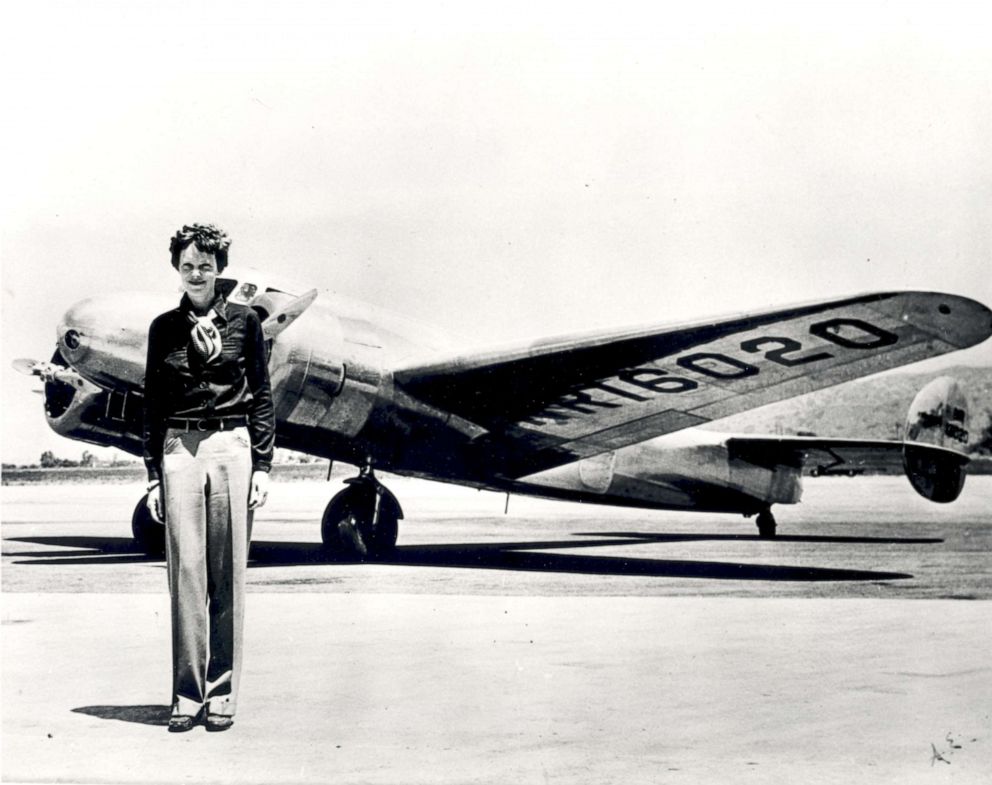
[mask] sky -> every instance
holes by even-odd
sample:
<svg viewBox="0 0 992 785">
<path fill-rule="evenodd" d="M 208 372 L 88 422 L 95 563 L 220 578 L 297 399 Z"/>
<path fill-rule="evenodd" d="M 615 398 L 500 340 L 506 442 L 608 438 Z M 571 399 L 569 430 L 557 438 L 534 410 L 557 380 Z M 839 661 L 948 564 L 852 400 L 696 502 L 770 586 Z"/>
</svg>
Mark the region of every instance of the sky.
<svg viewBox="0 0 992 785">
<path fill-rule="evenodd" d="M 872 290 L 925 289 L 964 294 L 992 305 L 992 46 L 992 14 L 976 3 L 797 3 L 324 2 L 131 2 L 36 2 L 3 11 L 0 256 L 2 283 L 2 455 L 4 462 L 35 462 L 43 449 L 76 459 L 87 446 L 55 436 L 46 426 L 37 382 L 10 369 L 14 357 L 50 358 L 60 315 L 76 300 L 106 292 L 178 291 L 167 240 L 184 222 L 216 221 L 234 238 L 231 259 L 434 323 L 467 348 L 589 329 L 677 321 Z M 957 354 L 954 361 L 992 366 L 992 345 Z"/>
</svg>

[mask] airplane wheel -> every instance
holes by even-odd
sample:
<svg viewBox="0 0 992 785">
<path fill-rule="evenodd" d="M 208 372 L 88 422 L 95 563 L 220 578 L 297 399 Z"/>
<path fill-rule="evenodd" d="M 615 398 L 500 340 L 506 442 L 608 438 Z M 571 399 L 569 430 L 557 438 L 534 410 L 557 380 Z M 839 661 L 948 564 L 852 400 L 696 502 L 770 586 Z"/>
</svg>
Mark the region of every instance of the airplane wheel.
<svg viewBox="0 0 992 785">
<path fill-rule="evenodd" d="M 771 538 L 775 537 L 777 527 L 776 522 L 770 510 L 763 510 L 758 515 L 756 521 L 760 537 L 765 538 Z"/>
<path fill-rule="evenodd" d="M 324 545 L 331 552 L 359 560 L 377 560 L 385 557 L 393 551 L 398 537 L 398 520 L 403 516 L 395 498 L 386 488 L 381 488 L 382 494 L 379 504 L 378 521 L 373 524 L 376 499 L 376 485 L 370 482 L 359 481 L 334 496 L 325 509 L 322 519 L 321 533 Z"/>
<path fill-rule="evenodd" d="M 165 553 L 165 526 L 154 520 L 147 508 L 147 493 L 139 501 L 134 510 L 131 523 L 133 536 L 136 543 L 143 552 L 152 557 L 162 557 Z"/>
</svg>

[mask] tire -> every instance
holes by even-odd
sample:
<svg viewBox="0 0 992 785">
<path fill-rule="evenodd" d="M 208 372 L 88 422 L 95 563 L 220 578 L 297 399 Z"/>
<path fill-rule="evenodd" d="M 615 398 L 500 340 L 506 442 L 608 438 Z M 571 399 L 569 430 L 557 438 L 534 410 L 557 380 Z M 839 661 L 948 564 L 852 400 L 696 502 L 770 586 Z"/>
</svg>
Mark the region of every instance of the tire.
<svg viewBox="0 0 992 785">
<path fill-rule="evenodd" d="M 154 520 L 147 508 L 147 493 L 138 502 L 133 512 L 131 525 L 133 537 L 139 549 L 149 556 L 160 558 L 165 555 L 165 526 Z"/>
<path fill-rule="evenodd" d="M 394 550 L 398 536 L 398 521 L 402 514 L 394 496 L 383 487 L 379 505 L 378 523 L 373 527 L 372 520 L 374 515 L 376 499 L 376 486 L 367 482 L 357 482 L 333 497 L 325 509 L 321 525 L 321 535 L 325 548 L 333 554 L 359 560 L 380 560 Z"/>
<path fill-rule="evenodd" d="M 769 510 L 764 510 L 758 514 L 756 522 L 759 533 L 759 537 L 768 539 L 776 537 L 777 526 L 773 516 Z"/>
</svg>

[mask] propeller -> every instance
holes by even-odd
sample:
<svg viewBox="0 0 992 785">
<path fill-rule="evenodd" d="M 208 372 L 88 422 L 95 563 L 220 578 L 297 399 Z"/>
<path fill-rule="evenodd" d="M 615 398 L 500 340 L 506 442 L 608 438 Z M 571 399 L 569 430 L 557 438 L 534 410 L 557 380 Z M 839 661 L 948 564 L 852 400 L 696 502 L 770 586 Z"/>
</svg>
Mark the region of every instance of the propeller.
<svg viewBox="0 0 992 785">
<path fill-rule="evenodd" d="M 36 366 L 42 365 L 40 362 L 32 359 L 24 358 L 19 358 L 12 361 L 12 367 L 21 374 L 30 376 L 37 375 L 36 370 Z"/>
<path fill-rule="evenodd" d="M 318 289 L 312 289 L 299 297 L 292 300 L 283 307 L 268 317 L 262 324 L 263 333 L 266 339 L 274 339 L 280 334 L 291 324 L 311 305 L 318 295 Z"/>
<path fill-rule="evenodd" d="M 39 361 L 27 358 L 19 358 L 12 361 L 12 367 L 21 374 L 40 378 L 44 383 L 59 382 L 75 387 L 82 388 L 84 384 L 84 380 L 76 371 L 52 362 Z"/>
</svg>

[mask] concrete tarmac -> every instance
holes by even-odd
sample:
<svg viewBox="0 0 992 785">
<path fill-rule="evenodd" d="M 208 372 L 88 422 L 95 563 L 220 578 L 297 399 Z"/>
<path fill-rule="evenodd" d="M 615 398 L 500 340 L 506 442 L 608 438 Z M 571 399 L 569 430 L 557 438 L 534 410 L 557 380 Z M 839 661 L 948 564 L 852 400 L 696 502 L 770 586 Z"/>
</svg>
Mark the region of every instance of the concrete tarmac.
<svg viewBox="0 0 992 785">
<path fill-rule="evenodd" d="M 739 518 L 605 509 L 511 498 L 508 517 L 501 497 L 422 483 L 390 482 L 406 509 L 397 557 L 389 564 L 330 563 L 320 556 L 318 516 L 332 489 L 305 483 L 273 484 L 272 502 L 257 518 L 249 577 L 244 682 L 236 725 L 225 734 L 167 734 L 169 669 L 168 600 L 162 563 L 132 551 L 127 520 L 139 489 L 127 486 L 3 487 L 3 781 L 14 782 L 656 783 L 735 782 L 988 782 L 992 777 L 992 612 L 990 478 L 971 478 L 961 501 L 942 507 L 917 499 L 903 479 L 825 478 L 810 483 L 803 506 L 778 509 L 781 537 L 772 543 L 755 538 L 752 523 Z"/>
</svg>

